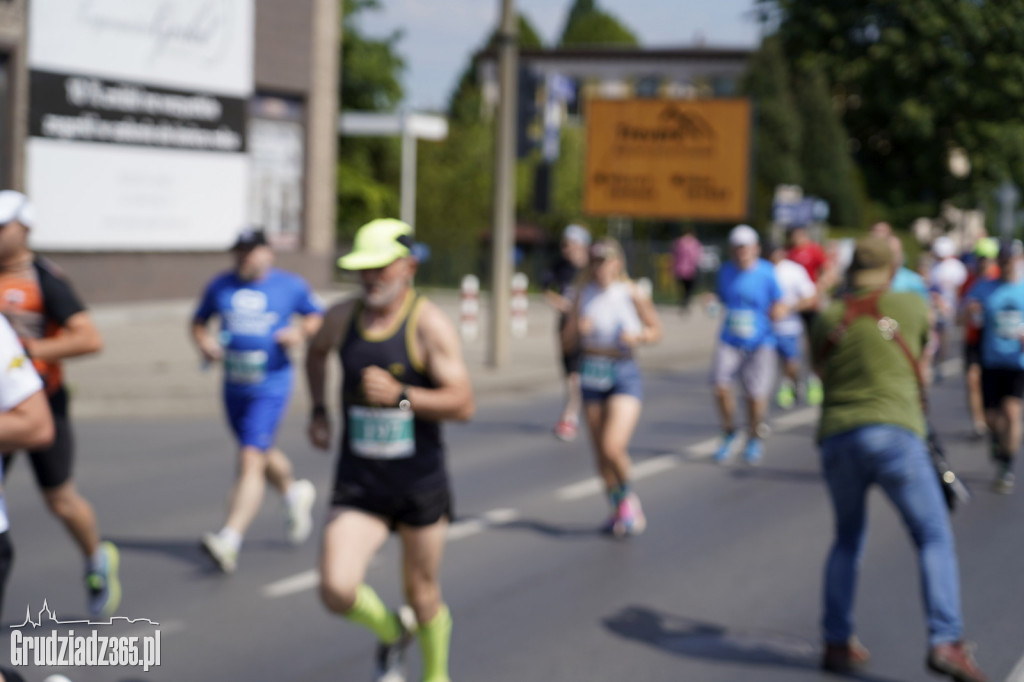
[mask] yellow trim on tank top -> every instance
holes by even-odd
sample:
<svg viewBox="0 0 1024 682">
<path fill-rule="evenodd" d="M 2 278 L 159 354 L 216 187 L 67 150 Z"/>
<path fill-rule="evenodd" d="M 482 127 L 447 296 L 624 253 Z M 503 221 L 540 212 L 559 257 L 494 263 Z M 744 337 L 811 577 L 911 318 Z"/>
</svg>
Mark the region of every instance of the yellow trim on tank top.
<svg viewBox="0 0 1024 682">
<path fill-rule="evenodd" d="M 422 308 L 423 298 L 417 298 L 412 310 L 409 314 L 408 323 L 406 326 L 406 351 L 413 369 L 417 372 L 421 374 L 425 373 L 425 364 L 419 349 L 416 343 L 416 333 L 419 314 Z"/>
<path fill-rule="evenodd" d="M 411 288 L 407 293 L 401 308 L 395 318 L 387 328 L 378 332 L 367 332 L 364 326 L 363 319 L 361 314 L 365 309 L 365 305 L 361 306 L 360 314 L 356 322 L 357 333 L 365 340 L 371 342 L 382 342 L 391 339 L 396 333 L 408 316 L 412 304 L 416 297 L 415 293 Z"/>
</svg>

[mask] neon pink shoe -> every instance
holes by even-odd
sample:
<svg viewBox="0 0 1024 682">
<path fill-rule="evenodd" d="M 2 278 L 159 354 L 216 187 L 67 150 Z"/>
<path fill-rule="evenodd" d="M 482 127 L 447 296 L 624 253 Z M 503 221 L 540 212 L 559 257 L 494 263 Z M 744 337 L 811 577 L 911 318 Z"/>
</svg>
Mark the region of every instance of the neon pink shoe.
<svg viewBox="0 0 1024 682">
<path fill-rule="evenodd" d="M 642 534 L 646 528 L 646 518 L 642 509 L 639 499 L 634 493 L 630 493 L 620 504 L 617 512 L 618 520 L 612 528 L 612 532 L 616 537 L 633 536 Z"/>
<path fill-rule="evenodd" d="M 555 437 L 564 442 L 570 442 L 576 439 L 579 430 L 578 423 L 574 421 L 565 419 L 561 419 L 553 429 Z"/>
</svg>

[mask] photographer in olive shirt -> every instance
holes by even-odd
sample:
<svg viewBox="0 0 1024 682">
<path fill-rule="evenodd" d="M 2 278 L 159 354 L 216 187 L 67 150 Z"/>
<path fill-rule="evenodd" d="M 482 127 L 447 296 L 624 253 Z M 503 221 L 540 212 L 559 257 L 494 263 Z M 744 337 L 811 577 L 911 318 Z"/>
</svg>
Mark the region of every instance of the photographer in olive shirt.
<svg viewBox="0 0 1024 682">
<path fill-rule="evenodd" d="M 835 515 L 835 539 L 825 567 L 823 624 L 825 645 L 822 667 L 833 672 L 849 672 L 868 663 L 868 650 L 854 637 L 853 604 L 858 567 L 866 533 L 866 499 L 869 486 L 878 483 L 900 513 L 917 547 L 929 639 L 927 668 L 962 682 L 983 682 L 987 679 L 974 662 L 969 645 L 963 644 L 958 568 L 953 536 L 940 485 L 924 439 L 925 425 L 919 364 L 929 332 L 927 305 L 915 294 L 888 291 L 896 266 L 889 242 L 870 235 L 858 241 L 850 269 L 849 293 L 822 313 L 812 330 L 812 353 L 824 386 L 824 401 L 818 435 L 824 473 Z"/>
</svg>

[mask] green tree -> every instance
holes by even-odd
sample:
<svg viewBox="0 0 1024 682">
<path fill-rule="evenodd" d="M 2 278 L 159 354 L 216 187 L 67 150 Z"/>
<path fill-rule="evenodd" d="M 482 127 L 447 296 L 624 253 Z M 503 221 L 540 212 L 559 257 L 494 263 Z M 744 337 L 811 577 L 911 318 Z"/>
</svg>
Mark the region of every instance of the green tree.
<svg viewBox="0 0 1024 682">
<path fill-rule="evenodd" d="M 817 64 L 811 63 L 795 74 L 793 86 L 797 109 L 802 119 L 802 137 L 799 156 L 805 193 L 826 199 L 831 207 L 830 223 L 848 227 L 859 227 L 862 223 L 862 198 L 858 196 L 853 163 L 848 148 L 848 136 L 833 104 L 824 74 Z"/>
<path fill-rule="evenodd" d="M 977 2 L 961 0 L 833 0 L 811 3 L 794 0 L 760 0 L 760 6 L 776 25 L 789 59 L 799 64 L 814 62 L 821 66 L 843 108 L 843 120 L 856 145 L 856 159 L 863 172 L 870 197 L 896 209 L 922 203 L 934 211 L 940 201 L 951 198 L 970 203 L 987 198 L 992 185 L 1007 177 L 1024 183 L 1024 31 L 1024 0 Z M 974 170 L 966 181 L 953 178 L 948 167 L 948 152 L 957 146 L 967 150 Z"/>
<path fill-rule="evenodd" d="M 635 34 L 619 20 L 612 15 L 598 8 L 595 0 L 576 0 L 569 13 L 560 41 L 560 46 L 601 46 L 605 45 L 638 46 L 639 41 Z"/>
<path fill-rule="evenodd" d="M 480 88 L 477 83 L 476 61 L 472 59 L 463 70 L 449 99 L 448 113 L 453 122 L 459 123 L 476 121 L 480 120 L 481 110 Z M 521 49 L 539 49 L 543 47 L 543 41 L 533 25 L 525 15 L 520 13 L 518 17 L 518 44 Z M 485 49 L 491 49 L 495 47 L 498 37 L 498 30 L 494 29 L 485 43 Z"/>
<path fill-rule="evenodd" d="M 779 42 L 772 38 L 766 38 L 751 59 L 748 71 L 742 79 L 741 90 L 752 99 L 755 107 L 754 162 L 754 208 L 753 223 L 760 228 L 770 219 L 771 204 L 775 187 L 780 184 L 801 184 L 802 180 L 800 153 L 802 136 L 801 120 L 793 98 L 788 70 Z"/>
<path fill-rule="evenodd" d="M 381 6 L 379 0 L 344 0 L 341 89 L 341 108 L 346 111 L 393 111 L 405 95 L 400 81 L 405 65 L 397 50 L 401 32 L 377 39 L 366 37 L 360 29 L 358 19 L 364 12 L 378 10 Z M 400 152 L 396 140 L 342 137 L 339 141 L 338 183 L 338 236 L 344 238 L 350 237 L 358 227 L 371 219 L 387 215 L 397 215 L 399 211 Z"/>
</svg>

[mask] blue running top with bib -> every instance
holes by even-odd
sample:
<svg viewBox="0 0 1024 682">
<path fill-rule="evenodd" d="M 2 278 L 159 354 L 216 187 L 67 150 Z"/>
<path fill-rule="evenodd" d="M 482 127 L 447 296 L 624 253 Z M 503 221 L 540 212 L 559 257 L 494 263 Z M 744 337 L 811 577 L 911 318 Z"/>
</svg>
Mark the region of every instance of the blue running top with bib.
<svg viewBox="0 0 1024 682">
<path fill-rule="evenodd" d="M 291 364 L 287 352 L 274 338 L 276 333 L 290 325 L 293 315 L 323 314 L 324 307 L 304 279 L 297 275 L 273 268 L 262 278 L 255 281 L 244 281 L 231 271 L 215 278 L 208 286 L 194 315 L 195 322 L 204 323 L 216 315 L 221 320 L 221 342 L 224 348 L 224 377 L 225 391 L 233 393 L 266 394 L 290 391 L 292 380 Z"/>
<path fill-rule="evenodd" d="M 732 261 L 725 263 L 719 271 L 717 287 L 718 296 L 724 307 L 725 317 L 720 337 L 722 342 L 743 350 L 753 350 L 765 345 L 774 345 L 775 341 L 770 315 L 771 307 L 783 297 L 772 263 L 760 258 L 750 269 L 742 270 Z"/>
</svg>

